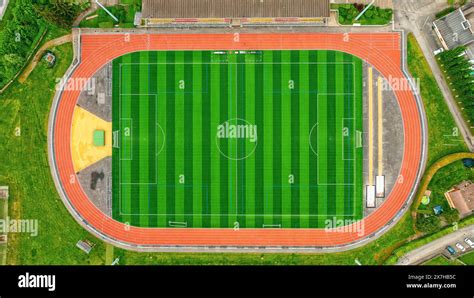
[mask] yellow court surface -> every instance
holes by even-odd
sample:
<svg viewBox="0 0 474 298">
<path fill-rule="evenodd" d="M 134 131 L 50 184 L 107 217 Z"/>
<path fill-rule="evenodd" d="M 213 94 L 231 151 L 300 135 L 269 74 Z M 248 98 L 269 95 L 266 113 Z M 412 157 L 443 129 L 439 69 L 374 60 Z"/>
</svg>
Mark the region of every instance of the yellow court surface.
<svg viewBox="0 0 474 298">
<path fill-rule="evenodd" d="M 71 150 L 75 171 L 78 172 L 82 170 L 104 158 L 112 155 L 112 124 L 100 118 L 86 110 L 80 107 L 76 107 L 74 112 L 72 126 Z M 105 133 L 105 146 L 95 146 L 93 142 L 94 134 L 95 130 L 103 130 Z"/>
</svg>

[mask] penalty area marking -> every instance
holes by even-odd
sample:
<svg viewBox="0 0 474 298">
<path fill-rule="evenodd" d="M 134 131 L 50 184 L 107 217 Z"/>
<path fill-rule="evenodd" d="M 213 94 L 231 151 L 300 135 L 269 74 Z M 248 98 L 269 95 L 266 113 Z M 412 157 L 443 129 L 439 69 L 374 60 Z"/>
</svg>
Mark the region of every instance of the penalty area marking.
<svg viewBox="0 0 474 298">
<path fill-rule="evenodd" d="M 309 138 L 309 144 L 310 148 L 314 154 L 318 157 L 318 155 L 317 150 L 315 150 L 312 144 L 312 135 L 315 128 L 316 128 L 316 132 L 317 130 L 318 122 L 316 122 L 313 126 L 310 131 Z M 316 143 L 317 145 L 317 142 Z"/>
<path fill-rule="evenodd" d="M 159 156 L 160 154 L 163 150 L 165 146 L 166 140 L 166 135 L 162 127 L 159 123 L 156 123 L 156 124 L 160 130 L 161 131 L 163 140 L 162 143 L 161 147 L 156 154 L 156 156 Z"/>
</svg>

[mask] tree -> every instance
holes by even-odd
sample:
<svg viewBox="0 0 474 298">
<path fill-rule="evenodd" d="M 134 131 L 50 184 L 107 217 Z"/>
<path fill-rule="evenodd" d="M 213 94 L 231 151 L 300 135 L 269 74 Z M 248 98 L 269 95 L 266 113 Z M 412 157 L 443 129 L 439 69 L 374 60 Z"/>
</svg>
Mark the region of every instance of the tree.
<svg viewBox="0 0 474 298">
<path fill-rule="evenodd" d="M 422 215 L 418 215 L 417 218 L 416 223 L 417 229 L 425 233 L 429 234 L 437 231 L 440 227 L 440 219 L 436 216 L 433 215 L 429 216 Z"/>
<path fill-rule="evenodd" d="M 18 73 L 26 60 L 27 56 L 31 50 L 32 43 L 39 32 L 39 23 L 41 22 L 34 10 L 30 1 L 28 0 L 17 0 L 12 10 L 13 19 L 6 23 L 4 28 L 0 33 L 0 87 L 2 87 Z"/>
<path fill-rule="evenodd" d="M 452 209 L 450 208 L 444 212 L 443 215 L 443 216 L 448 224 L 451 224 L 458 221 L 459 219 L 459 211 L 458 213 L 457 209 Z"/>
<path fill-rule="evenodd" d="M 36 3 L 35 7 L 38 13 L 46 20 L 53 23 L 57 24 L 58 26 L 66 28 L 71 27 L 75 19 L 79 14 L 81 10 L 80 5 L 75 3 L 64 0 L 52 0 L 46 4 Z"/>
</svg>

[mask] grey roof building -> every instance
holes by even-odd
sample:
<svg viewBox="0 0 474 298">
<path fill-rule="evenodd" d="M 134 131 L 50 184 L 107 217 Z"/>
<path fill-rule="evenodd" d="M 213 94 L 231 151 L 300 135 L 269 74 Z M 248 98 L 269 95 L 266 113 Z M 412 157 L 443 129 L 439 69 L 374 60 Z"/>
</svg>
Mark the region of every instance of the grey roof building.
<svg viewBox="0 0 474 298">
<path fill-rule="evenodd" d="M 329 17 L 330 11 L 329 0 L 143 0 L 142 7 L 142 18 L 234 18 L 267 17 Z"/>
<path fill-rule="evenodd" d="M 164 19 L 168 22 L 193 22 L 197 23 L 220 22 L 226 23 L 227 22 L 237 23 L 244 22 L 251 22 L 257 20 L 268 22 L 278 21 L 279 19 L 298 18 L 304 19 L 312 18 L 317 22 L 325 23 L 325 21 L 330 15 L 330 0 L 142 0 L 142 6 L 141 19 L 146 21 L 147 25 L 162 23 Z"/>
<path fill-rule="evenodd" d="M 452 49 L 463 45 L 467 45 L 474 42 L 474 33 L 471 22 L 466 16 L 474 15 L 474 3 L 472 3 L 464 8 L 460 8 L 449 14 L 435 21 L 433 24 L 434 29 L 441 43 L 446 50 Z"/>
</svg>

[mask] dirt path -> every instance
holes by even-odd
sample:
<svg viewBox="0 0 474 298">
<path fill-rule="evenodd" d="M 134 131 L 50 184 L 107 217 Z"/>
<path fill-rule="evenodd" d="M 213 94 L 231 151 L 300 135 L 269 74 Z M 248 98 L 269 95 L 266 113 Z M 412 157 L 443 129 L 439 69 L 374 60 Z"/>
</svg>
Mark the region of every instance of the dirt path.
<svg viewBox="0 0 474 298">
<path fill-rule="evenodd" d="M 94 2 L 96 1 L 90 1 L 91 5 L 87 10 L 82 12 L 75 20 L 73 23 L 73 27 L 79 27 L 79 26 L 83 19 L 84 19 L 90 14 L 97 10 L 98 5 Z"/>
<path fill-rule="evenodd" d="M 43 54 L 46 49 L 64 44 L 72 41 L 72 34 L 68 34 L 68 35 L 63 36 L 53 40 L 51 40 L 47 42 L 38 50 L 33 58 L 26 68 L 24 70 L 20 76 L 19 75 L 18 81 L 23 84 L 26 80 L 37 64 L 40 60 Z"/>
</svg>

